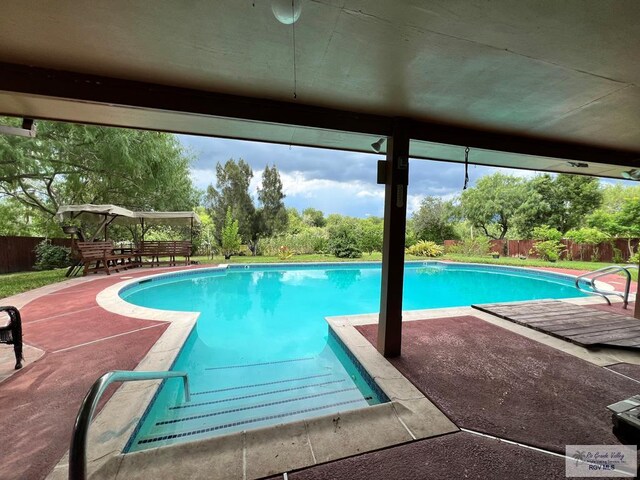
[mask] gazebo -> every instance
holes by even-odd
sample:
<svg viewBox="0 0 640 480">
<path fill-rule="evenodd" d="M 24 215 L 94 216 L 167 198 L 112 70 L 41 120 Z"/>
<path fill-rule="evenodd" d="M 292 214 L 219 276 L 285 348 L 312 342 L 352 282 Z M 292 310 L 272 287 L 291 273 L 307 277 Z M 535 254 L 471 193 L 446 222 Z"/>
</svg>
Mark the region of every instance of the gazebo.
<svg viewBox="0 0 640 480">
<path fill-rule="evenodd" d="M 156 224 L 161 224 L 175 226 L 190 226 L 190 240 L 193 240 L 193 230 L 194 224 L 200 224 L 200 220 L 196 212 L 188 211 L 158 212 L 154 211 L 134 211 L 114 205 L 108 204 L 97 205 L 93 204 L 80 204 L 76 205 L 62 205 L 56 213 L 56 217 L 61 224 L 68 221 L 90 221 L 98 223 L 98 226 L 93 234 L 85 239 L 93 240 L 99 237 L 102 231 L 106 241 L 109 225 L 116 224 L 128 225 L 139 223 L 142 227 L 142 237 L 144 238 L 145 225 Z"/>
<path fill-rule="evenodd" d="M 130 225 L 140 224 L 142 234 L 140 239 L 144 245 L 145 226 L 153 225 L 188 226 L 190 230 L 189 244 L 182 247 L 190 251 L 192 247 L 194 224 L 199 224 L 200 220 L 197 214 L 191 211 L 160 212 L 150 211 L 134 211 L 114 205 L 108 204 L 97 205 L 93 204 L 80 204 L 76 205 L 63 205 L 56 211 L 56 217 L 63 226 L 63 230 L 77 239 L 81 242 L 87 241 L 92 242 L 101 237 L 107 242 L 108 236 L 108 227 L 113 224 Z M 81 230 L 74 226 L 64 224 L 71 221 L 84 221 L 98 224 L 92 234 L 85 236 Z M 71 276 L 77 272 L 83 262 L 80 258 L 68 270 L 65 276 Z M 155 254 L 151 257 L 156 257 L 159 265 L 158 248 L 163 249 L 157 244 L 154 248 Z M 154 242 L 158 244 L 164 244 L 172 242 Z M 135 251 L 143 252 L 136 247 Z"/>
</svg>

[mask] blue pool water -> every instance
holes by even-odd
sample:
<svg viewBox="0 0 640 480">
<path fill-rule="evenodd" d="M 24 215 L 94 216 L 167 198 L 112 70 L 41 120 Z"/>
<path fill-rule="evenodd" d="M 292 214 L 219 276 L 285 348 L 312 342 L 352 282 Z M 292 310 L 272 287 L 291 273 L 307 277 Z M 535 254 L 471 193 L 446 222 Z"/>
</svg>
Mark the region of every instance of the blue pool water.
<svg viewBox="0 0 640 480">
<path fill-rule="evenodd" d="M 324 317 L 378 312 L 379 307 L 381 270 L 379 265 L 358 264 L 326 265 L 303 265 L 234 267 L 216 271 L 192 271 L 187 274 L 161 277 L 127 288 L 120 292 L 121 298 L 136 305 L 165 310 L 202 312 L 172 369 L 188 371 L 192 394 L 191 403 L 184 403 L 181 383 L 179 379 L 166 380 L 127 448 L 131 451 L 191 440 L 352 409 L 387 401 L 384 395 L 328 328 Z M 567 277 L 528 270 L 433 262 L 406 264 L 403 304 L 405 310 L 460 306 L 482 303 L 583 296 Z"/>
</svg>

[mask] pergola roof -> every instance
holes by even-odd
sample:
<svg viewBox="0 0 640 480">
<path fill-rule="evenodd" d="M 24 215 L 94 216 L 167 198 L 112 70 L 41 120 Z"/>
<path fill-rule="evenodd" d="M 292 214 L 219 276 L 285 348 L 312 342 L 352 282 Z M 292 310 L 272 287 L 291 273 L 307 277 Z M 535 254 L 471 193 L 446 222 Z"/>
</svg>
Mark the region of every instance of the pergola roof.
<svg viewBox="0 0 640 480">
<path fill-rule="evenodd" d="M 193 223 L 199 224 L 200 220 L 197 214 L 191 211 L 175 212 L 137 212 L 113 205 L 79 204 L 81 205 L 66 205 L 59 207 L 55 217 L 61 222 L 71 219 L 80 219 L 91 220 L 102 219 L 105 217 L 115 218 L 114 223 L 138 223 L 141 219 L 148 223 L 158 224 L 173 225 L 177 226 L 182 225 L 190 226 Z"/>
<path fill-rule="evenodd" d="M 295 99 L 293 29 L 276 21 L 269 0 L 233 0 L 180 2 L 116 2 L 92 3 L 79 8 L 76 2 L 11 2 L 4 6 L 0 26 L 0 81 L 0 112 L 5 114 L 86 122 L 365 151 L 378 137 L 390 134 L 392 120 L 398 116 L 412 121 L 411 156 L 462 161 L 464 145 L 472 147 L 471 162 L 522 168 L 572 172 L 617 177 L 623 169 L 640 166 L 640 6 L 636 0 L 543 2 L 419 0 L 301 0 L 302 13 L 295 25 Z M 588 167 L 574 167 L 565 160 L 587 161 Z"/>
</svg>

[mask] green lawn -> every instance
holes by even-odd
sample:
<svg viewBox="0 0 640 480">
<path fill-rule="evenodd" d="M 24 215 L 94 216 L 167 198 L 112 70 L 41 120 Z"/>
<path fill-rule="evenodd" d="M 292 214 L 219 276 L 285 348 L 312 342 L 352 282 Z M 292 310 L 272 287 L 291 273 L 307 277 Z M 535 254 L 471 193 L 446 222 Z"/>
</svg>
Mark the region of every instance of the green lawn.
<svg viewBox="0 0 640 480">
<path fill-rule="evenodd" d="M 419 257 L 406 254 L 405 260 L 444 260 L 473 263 L 531 267 L 550 267 L 573 270 L 580 270 L 593 271 L 614 263 L 580 261 L 560 261 L 553 263 L 537 259 L 529 259 L 523 260 L 511 257 L 502 257 L 495 259 L 490 256 L 466 256 L 458 254 L 446 254 L 441 257 L 433 258 Z M 336 262 L 381 261 L 382 255 L 378 251 L 370 255 L 365 253 L 361 258 L 351 259 L 342 259 L 329 255 L 316 254 L 310 255 L 296 255 L 284 260 L 278 257 L 255 256 L 234 256 L 229 260 L 225 260 L 221 255 L 208 259 L 202 255 L 193 258 L 203 264 L 238 263 L 248 263 L 309 262 Z M 638 275 L 637 270 L 631 270 L 633 279 L 637 281 Z"/>
<path fill-rule="evenodd" d="M 502 257 L 495 259 L 489 256 L 484 256 L 472 257 L 459 254 L 446 254 L 440 259 L 463 262 L 493 264 L 519 266 L 548 267 L 578 270 L 595 270 L 610 265 L 614 263 L 581 261 L 558 261 L 554 263 L 538 259 L 530 259 L 522 260 L 518 258 L 510 257 Z"/>
<path fill-rule="evenodd" d="M 315 262 L 347 262 L 370 261 L 381 261 L 383 255 L 377 251 L 372 254 L 365 254 L 360 258 L 348 259 L 350 258 L 338 258 L 332 255 L 317 254 L 301 255 L 294 255 L 288 258 L 283 259 L 278 256 L 232 256 L 228 261 L 222 256 L 215 256 L 209 260 L 206 256 L 198 256 L 191 258 L 202 264 L 222 264 L 237 263 L 241 264 L 252 263 L 292 263 Z"/>
<path fill-rule="evenodd" d="M 61 281 L 66 279 L 65 275 L 66 269 L 56 269 L 54 270 L 38 271 L 17 273 L 0 275 L 0 299 L 4 298 L 33 289 Z"/>
<path fill-rule="evenodd" d="M 510 257 L 502 257 L 495 259 L 489 256 L 472 257 L 456 254 L 447 254 L 432 260 L 446 260 L 463 262 L 534 267 L 551 267 L 578 270 L 586 270 L 591 271 L 611 264 L 598 262 L 574 261 L 559 261 L 554 263 L 533 259 L 522 260 Z M 43 286 L 64 280 L 66 268 L 46 271 L 39 271 L 0 275 L 0 299 Z M 353 259 L 342 259 L 329 255 L 316 254 L 310 255 L 296 255 L 284 260 L 278 257 L 255 256 L 233 256 L 229 261 L 220 256 L 216 256 L 209 260 L 204 256 L 192 257 L 201 264 L 242 263 L 315 262 L 338 262 L 381 261 L 381 253 L 377 252 L 370 255 L 365 253 L 361 258 Z M 430 260 L 429 258 L 406 255 L 406 260 Z M 633 279 L 637 281 L 638 275 L 637 270 L 632 270 Z"/>
</svg>

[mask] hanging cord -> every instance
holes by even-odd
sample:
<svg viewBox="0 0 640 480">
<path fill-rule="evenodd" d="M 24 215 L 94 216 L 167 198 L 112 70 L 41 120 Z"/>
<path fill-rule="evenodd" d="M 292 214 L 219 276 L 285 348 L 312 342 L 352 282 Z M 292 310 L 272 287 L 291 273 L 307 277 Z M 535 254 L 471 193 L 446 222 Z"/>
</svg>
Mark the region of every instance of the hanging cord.
<svg viewBox="0 0 640 480">
<path fill-rule="evenodd" d="M 463 190 L 466 190 L 468 185 L 469 180 L 468 169 L 468 163 L 469 147 L 465 147 L 465 160 L 464 158 L 465 165 L 465 174 Z"/>
<path fill-rule="evenodd" d="M 295 0 L 292 0 L 291 5 L 292 3 L 292 16 L 293 24 L 292 22 L 293 42 L 293 77 L 294 83 L 293 94 L 293 98 L 296 99 L 297 97 L 297 83 L 296 60 L 296 49 L 295 26 Z"/>
</svg>

